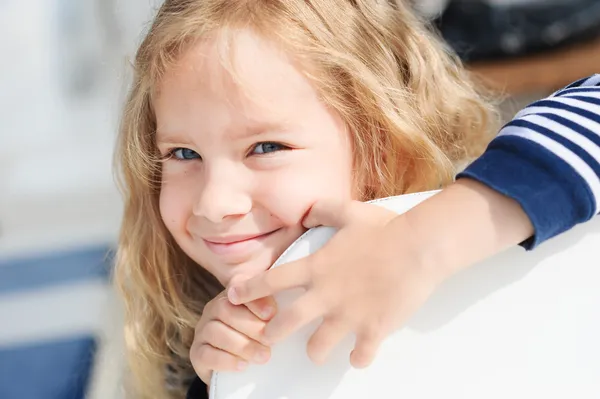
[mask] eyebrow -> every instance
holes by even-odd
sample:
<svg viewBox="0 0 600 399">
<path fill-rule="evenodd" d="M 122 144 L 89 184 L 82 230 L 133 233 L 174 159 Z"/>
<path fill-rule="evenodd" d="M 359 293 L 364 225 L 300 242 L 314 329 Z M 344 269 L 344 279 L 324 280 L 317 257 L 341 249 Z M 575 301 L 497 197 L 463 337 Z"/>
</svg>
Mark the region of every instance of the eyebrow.
<svg viewBox="0 0 600 399">
<path fill-rule="evenodd" d="M 290 126 L 280 122 L 248 122 L 246 125 L 239 129 L 228 129 L 231 131 L 227 134 L 230 139 L 237 140 L 263 136 L 274 132 L 285 133 L 290 131 Z M 165 131 L 157 129 L 155 134 L 157 144 L 163 144 L 167 143 L 171 144 L 175 143 L 180 144 L 191 145 L 192 143 L 186 136 L 186 134 L 180 134 L 173 132 Z"/>
<path fill-rule="evenodd" d="M 179 134 L 174 133 L 157 129 L 155 133 L 155 138 L 156 144 L 182 144 L 188 145 L 192 144 L 191 141 L 185 138 L 185 135 Z"/>
<path fill-rule="evenodd" d="M 254 137 L 258 137 L 276 132 L 282 133 L 286 133 L 290 130 L 290 126 L 281 122 L 248 122 L 240 131 L 231 134 L 231 138 L 238 139 L 249 138 Z"/>
</svg>

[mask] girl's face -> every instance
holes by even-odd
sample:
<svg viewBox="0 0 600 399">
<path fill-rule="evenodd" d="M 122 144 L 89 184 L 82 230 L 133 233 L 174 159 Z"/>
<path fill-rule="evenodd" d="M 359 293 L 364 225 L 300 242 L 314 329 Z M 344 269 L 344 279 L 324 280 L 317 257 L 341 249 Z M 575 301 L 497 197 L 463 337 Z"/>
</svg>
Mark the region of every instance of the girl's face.
<svg viewBox="0 0 600 399">
<path fill-rule="evenodd" d="M 302 218 L 316 201 L 326 198 L 353 199 L 352 146 L 341 119 L 321 102 L 316 92 L 290 59 L 268 43 L 249 33 L 239 33 L 232 51 L 237 81 L 224 69 L 219 57 L 219 50 L 212 41 L 197 44 L 184 53 L 176 66 L 167 73 L 160 85 L 154 105 L 157 119 L 156 145 L 164 158 L 160 199 L 160 212 L 165 225 L 184 252 L 226 286 L 232 277 L 239 274 L 250 277 L 268 269 L 287 247 L 305 231 L 301 224 Z"/>
</svg>

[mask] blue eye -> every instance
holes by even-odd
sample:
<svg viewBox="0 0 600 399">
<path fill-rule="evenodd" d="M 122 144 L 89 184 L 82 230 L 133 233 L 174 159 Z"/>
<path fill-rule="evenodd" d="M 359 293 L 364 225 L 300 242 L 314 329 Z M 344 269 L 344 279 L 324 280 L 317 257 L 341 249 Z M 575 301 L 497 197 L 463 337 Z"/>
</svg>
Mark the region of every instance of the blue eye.
<svg viewBox="0 0 600 399">
<path fill-rule="evenodd" d="M 270 153 L 287 149 L 288 147 L 285 146 L 281 144 L 272 142 L 265 142 L 263 143 L 258 143 L 254 148 L 252 152 L 254 154 L 258 154 L 258 155 Z"/>
<path fill-rule="evenodd" d="M 199 154 L 192 150 L 185 148 L 176 148 L 171 152 L 174 158 L 178 160 L 186 160 L 199 159 L 201 158 Z"/>
</svg>

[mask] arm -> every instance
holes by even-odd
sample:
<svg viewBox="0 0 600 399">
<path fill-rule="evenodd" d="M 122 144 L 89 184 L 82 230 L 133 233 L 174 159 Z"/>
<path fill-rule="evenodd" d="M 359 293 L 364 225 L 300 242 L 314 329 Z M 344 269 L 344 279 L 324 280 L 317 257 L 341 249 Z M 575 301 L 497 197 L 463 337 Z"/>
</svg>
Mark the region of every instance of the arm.
<svg viewBox="0 0 600 399">
<path fill-rule="evenodd" d="M 532 249 L 541 243 L 593 217 L 600 207 L 600 74 L 577 82 L 551 96 L 527 107 L 506 125 L 484 154 L 458 176 L 457 182 L 390 224 L 390 228 L 396 230 L 390 236 L 402 235 L 409 227 L 416 237 L 415 244 L 423 246 L 424 262 L 438 268 L 444 274 L 451 274 L 519 243 L 527 249 Z"/>
<path fill-rule="evenodd" d="M 525 248 L 530 249 L 580 223 L 587 221 L 598 213 L 600 204 L 600 74 L 576 82 L 543 100 L 534 103 L 520 112 L 511 122 L 506 125 L 484 154 L 457 177 L 468 178 L 477 181 L 514 200 L 520 205 L 533 224 L 535 235 L 522 243 Z"/>
</svg>

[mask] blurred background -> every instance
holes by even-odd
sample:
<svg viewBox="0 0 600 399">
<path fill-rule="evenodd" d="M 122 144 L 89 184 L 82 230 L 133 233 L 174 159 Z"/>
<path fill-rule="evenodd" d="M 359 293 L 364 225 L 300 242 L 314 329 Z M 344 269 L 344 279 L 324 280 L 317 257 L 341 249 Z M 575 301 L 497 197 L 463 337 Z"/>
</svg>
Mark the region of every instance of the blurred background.
<svg viewBox="0 0 600 399">
<path fill-rule="evenodd" d="M 0 399 L 104 399 L 121 398 L 122 351 L 120 309 L 108 283 L 112 258 L 122 205 L 112 177 L 112 155 L 120 107 L 126 92 L 131 58 L 160 0 L 0 0 L 0 223 Z M 502 110 L 507 119 L 519 108 L 577 79 L 600 71 L 600 0 L 412 0 L 419 12 L 433 21 L 444 37 L 483 82 L 507 96 Z"/>
</svg>

